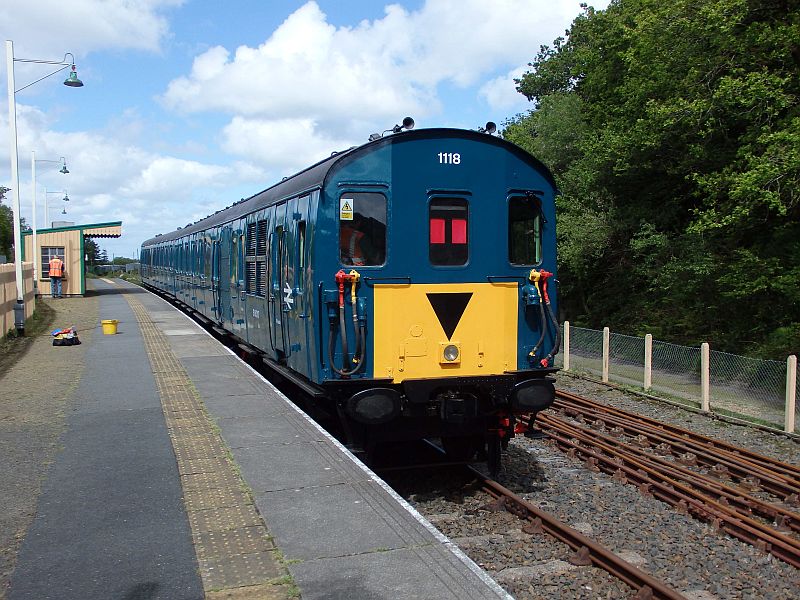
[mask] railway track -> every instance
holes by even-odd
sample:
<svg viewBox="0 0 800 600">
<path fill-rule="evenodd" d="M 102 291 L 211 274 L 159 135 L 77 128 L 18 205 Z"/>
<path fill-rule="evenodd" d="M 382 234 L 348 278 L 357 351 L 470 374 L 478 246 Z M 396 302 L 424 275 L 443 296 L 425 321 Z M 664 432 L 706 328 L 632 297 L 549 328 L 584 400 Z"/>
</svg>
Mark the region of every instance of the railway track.
<svg viewBox="0 0 800 600">
<path fill-rule="evenodd" d="M 780 480 L 776 485 L 787 485 L 784 489 L 778 488 L 777 493 L 785 495 L 790 502 L 800 502 L 800 467 L 773 459 L 733 445 L 701 435 L 689 430 L 634 414 L 570 393 L 559 390 L 556 394 L 557 398 L 553 408 L 564 411 L 568 414 L 582 414 L 586 417 L 603 420 L 609 425 L 621 428 L 626 434 L 634 436 L 642 435 L 652 442 L 666 443 L 671 453 L 677 455 L 681 453 L 694 453 L 697 461 L 711 466 L 731 464 L 734 469 L 744 467 L 748 470 L 743 472 L 743 478 L 763 475 L 767 481 Z"/>
<path fill-rule="evenodd" d="M 575 567 L 590 566 L 604 571 L 613 578 L 632 589 L 631 598 L 637 600 L 659 599 L 674 600 L 686 598 L 664 582 L 644 572 L 634 565 L 551 514 L 537 507 L 476 468 L 467 464 L 448 462 L 440 448 L 429 443 L 418 454 L 425 457 L 425 462 L 393 466 L 379 469 L 380 474 L 402 471 L 420 473 L 435 469 L 440 472 L 444 470 L 457 480 L 475 482 L 465 485 L 465 489 L 479 489 L 492 499 L 488 502 L 482 502 L 480 508 L 472 512 L 488 514 L 507 512 L 519 519 L 525 546 L 540 546 L 537 536 L 547 536 L 569 548 L 571 552 L 566 561 Z M 497 524 L 490 524 L 478 528 L 496 532 Z M 448 490 L 443 496 L 453 495 L 454 491 Z"/>
<path fill-rule="evenodd" d="M 719 530 L 769 553 L 796 568 L 800 568 L 800 514 L 796 512 L 798 492 L 800 488 L 800 468 L 780 462 L 683 429 L 632 414 L 571 394 L 559 392 L 555 409 L 574 421 L 570 422 L 548 412 L 537 415 L 536 424 L 568 456 L 583 460 L 588 468 L 612 474 L 615 481 L 637 485 L 641 493 L 652 496 L 673 506 L 678 510 L 710 523 Z"/>
<path fill-rule="evenodd" d="M 635 592 L 632 598 L 639 600 L 655 599 L 686 600 L 684 596 L 673 589 L 663 582 L 647 574 L 600 544 L 592 540 L 548 513 L 541 510 L 492 479 L 469 466 L 469 471 L 480 480 L 484 490 L 495 499 L 493 504 L 486 507 L 492 510 L 506 510 L 527 522 L 522 528 L 523 532 L 534 536 L 545 534 L 549 535 L 570 547 L 575 553 L 570 559 L 570 563 L 579 566 L 592 566 L 602 569 L 617 579 L 631 587 Z"/>
</svg>

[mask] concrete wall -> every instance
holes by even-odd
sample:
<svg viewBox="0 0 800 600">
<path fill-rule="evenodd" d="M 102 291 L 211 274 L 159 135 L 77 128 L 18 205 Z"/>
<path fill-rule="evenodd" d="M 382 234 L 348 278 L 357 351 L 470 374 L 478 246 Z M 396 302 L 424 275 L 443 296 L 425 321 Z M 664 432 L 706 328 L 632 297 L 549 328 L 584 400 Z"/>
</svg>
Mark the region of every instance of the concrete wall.
<svg viewBox="0 0 800 600">
<path fill-rule="evenodd" d="M 5 335 L 9 330 L 14 328 L 14 307 L 17 299 L 16 294 L 15 265 L 11 263 L 0 265 L 0 336 Z M 35 308 L 35 296 L 33 282 L 33 262 L 23 262 L 23 275 L 25 295 L 25 316 L 26 320 L 31 317 Z"/>
</svg>

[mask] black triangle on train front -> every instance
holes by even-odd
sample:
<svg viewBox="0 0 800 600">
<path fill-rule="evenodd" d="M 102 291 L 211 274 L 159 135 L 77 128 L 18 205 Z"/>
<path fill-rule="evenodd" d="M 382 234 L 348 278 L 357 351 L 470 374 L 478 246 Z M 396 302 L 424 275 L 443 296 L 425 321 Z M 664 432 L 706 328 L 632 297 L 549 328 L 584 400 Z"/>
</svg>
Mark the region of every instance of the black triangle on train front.
<svg viewBox="0 0 800 600">
<path fill-rule="evenodd" d="M 461 319 L 473 293 L 428 293 L 427 297 L 446 335 L 448 340 L 450 340 Z"/>
</svg>

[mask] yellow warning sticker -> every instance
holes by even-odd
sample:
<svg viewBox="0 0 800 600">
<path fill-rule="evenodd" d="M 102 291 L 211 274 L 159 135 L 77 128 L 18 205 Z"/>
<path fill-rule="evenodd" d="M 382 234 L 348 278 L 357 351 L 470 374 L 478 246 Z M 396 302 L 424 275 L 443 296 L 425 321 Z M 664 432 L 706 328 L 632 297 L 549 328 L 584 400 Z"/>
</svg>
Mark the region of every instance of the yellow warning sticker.
<svg viewBox="0 0 800 600">
<path fill-rule="evenodd" d="M 353 220 L 354 202 L 353 198 L 340 198 L 340 220 Z"/>
</svg>

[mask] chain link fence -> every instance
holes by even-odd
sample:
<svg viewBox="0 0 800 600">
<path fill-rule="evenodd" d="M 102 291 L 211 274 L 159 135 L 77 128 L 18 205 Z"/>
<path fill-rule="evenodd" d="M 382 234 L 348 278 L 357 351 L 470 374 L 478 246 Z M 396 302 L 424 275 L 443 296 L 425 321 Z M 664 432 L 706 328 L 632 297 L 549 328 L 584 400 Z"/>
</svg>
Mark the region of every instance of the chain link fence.
<svg viewBox="0 0 800 600">
<path fill-rule="evenodd" d="M 608 340 L 608 381 L 638 388 L 698 408 L 702 407 L 703 389 L 703 361 L 701 348 L 683 346 L 652 340 L 651 345 L 650 387 L 646 387 L 647 381 L 647 342 L 645 338 L 609 333 Z M 787 390 L 787 362 L 755 359 L 717 351 L 709 351 L 708 384 L 709 406 L 712 411 L 741 417 L 782 428 L 786 422 Z M 603 331 L 564 325 L 569 334 L 569 348 L 564 342 L 564 351 L 556 364 L 563 367 L 566 360 L 564 354 L 568 351 L 569 370 L 603 379 Z M 795 422 L 800 421 L 800 412 L 795 407 Z"/>
<path fill-rule="evenodd" d="M 595 330 L 576 327 L 570 327 L 571 345 L 569 361 L 570 361 L 570 370 L 581 372 L 586 372 L 598 376 L 602 375 L 602 355 L 603 357 L 602 333 Z M 564 347 L 562 340 L 562 348 Z"/>
<path fill-rule="evenodd" d="M 644 339 L 620 334 L 611 333 L 609 337 L 609 378 L 613 377 L 617 381 L 626 385 L 637 386 L 642 386 L 643 380 L 644 358 Z M 601 336 L 601 351 L 602 349 L 602 331 Z"/>
<path fill-rule="evenodd" d="M 701 353 L 700 348 L 689 347 L 658 341 L 653 341 L 652 350 L 652 378 L 651 391 L 667 395 L 679 401 L 692 406 L 700 407 L 701 389 Z"/>
<path fill-rule="evenodd" d="M 722 352 L 712 351 L 710 355 L 710 382 L 715 406 L 737 414 L 741 414 L 765 420 L 771 423 L 782 423 L 785 413 L 785 388 L 787 377 L 787 367 L 785 362 L 754 359 Z"/>
</svg>

